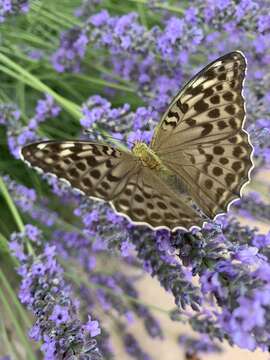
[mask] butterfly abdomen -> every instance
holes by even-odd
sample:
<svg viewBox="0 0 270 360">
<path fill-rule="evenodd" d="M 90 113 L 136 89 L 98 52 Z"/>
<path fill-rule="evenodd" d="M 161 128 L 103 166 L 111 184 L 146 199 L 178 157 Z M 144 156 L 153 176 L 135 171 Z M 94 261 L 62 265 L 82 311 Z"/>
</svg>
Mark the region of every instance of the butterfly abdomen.
<svg viewBox="0 0 270 360">
<path fill-rule="evenodd" d="M 133 154 L 137 157 L 142 161 L 143 165 L 151 169 L 154 169 L 159 170 L 163 168 L 162 163 L 160 159 L 156 153 L 144 143 L 142 142 L 137 142 L 132 149 Z"/>
</svg>

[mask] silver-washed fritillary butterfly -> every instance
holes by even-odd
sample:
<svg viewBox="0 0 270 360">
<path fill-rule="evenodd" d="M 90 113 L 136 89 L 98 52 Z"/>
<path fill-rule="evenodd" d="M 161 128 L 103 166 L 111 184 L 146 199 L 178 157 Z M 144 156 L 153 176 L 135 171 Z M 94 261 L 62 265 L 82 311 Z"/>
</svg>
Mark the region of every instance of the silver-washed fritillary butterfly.
<svg viewBox="0 0 270 360">
<path fill-rule="evenodd" d="M 22 150 L 22 157 L 32 165 L 68 181 L 73 187 L 78 189 L 88 196 L 108 201 L 117 213 L 125 216 L 136 224 L 145 224 L 152 228 L 187 229 L 194 227 L 201 227 L 206 218 L 201 215 L 201 210 L 209 219 L 227 211 L 230 204 L 241 196 L 241 189 L 249 180 L 249 175 L 252 168 L 252 149 L 247 132 L 243 128 L 245 116 L 244 100 L 242 91 L 246 68 L 245 56 L 240 52 L 236 51 L 227 54 L 214 61 L 192 78 L 173 100 L 156 129 L 149 148 L 145 143 L 139 142 L 135 144 L 131 151 L 126 151 L 110 145 L 85 141 L 43 141 L 25 146 Z"/>
</svg>

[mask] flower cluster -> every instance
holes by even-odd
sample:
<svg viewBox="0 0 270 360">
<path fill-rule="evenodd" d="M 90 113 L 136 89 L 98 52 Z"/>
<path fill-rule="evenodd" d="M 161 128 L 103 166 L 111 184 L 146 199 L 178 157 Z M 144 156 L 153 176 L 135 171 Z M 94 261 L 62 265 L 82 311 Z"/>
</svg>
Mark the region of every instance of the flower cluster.
<svg viewBox="0 0 270 360">
<path fill-rule="evenodd" d="M 152 107 L 139 107 L 135 112 L 131 112 L 129 104 L 124 104 L 124 106 L 120 108 L 112 108 L 112 104 L 107 100 L 99 96 L 92 96 L 83 104 L 82 109 L 83 117 L 81 120 L 81 125 L 87 129 L 95 125 L 99 131 L 99 138 L 101 138 L 105 130 L 104 139 L 109 140 L 112 138 L 128 142 L 128 146 L 133 144 L 136 140 L 148 142 L 149 143 L 153 133 L 153 125 L 157 122 L 158 114 Z M 95 133 L 91 134 L 91 128 L 90 131 L 90 135 L 92 135 L 96 138 Z"/>
<path fill-rule="evenodd" d="M 103 10 L 89 17 L 80 28 L 74 28 L 63 34 L 60 47 L 52 57 L 54 66 L 57 71 L 71 70 L 76 71 L 80 68 L 85 53 L 84 46 L 80 47 L 77 46 L 79 39 L 83 39 L 84 44 L 88 42 L 96 48 L 105 48 L 110 52 L 115 73 L 126 80 L 138 82 L 139 90 L 144 98 L 152 98 L 157 109 L 162 109 L 171 96 L 175 94 L 181 77 L 180 64 L 187 62 L 187 50 L 192 52 L 202 40 L 203 36 L 202 30 L 197 27 L 196 16 L 190 11 L 186 13 L 184 19 L 180 19 L 173 17 L 168 20 L 164 31 L 156 26 L 149 30 L 140 24 L 136 13 L 131 13 L 118 17 L 111 17 L 107 10 Z M 168 61 L 170 66 L 165 66 Z"/>
<path fill-rule="evenodd" d="M 122 127 L 125 131 L 125 122 L 123 118 L 128 112 L 130 108 L 128 104 L 126 104 L 120 108 L 113 108 L 110 102 L 104 98 L 97 95 L 89 98 L 82 106 L 82 112 L 83 116 L 81 120 L 81 125 L 87 129 L 91 127 L 93 124 L 97 124 L 101 129 L 107 131 L 109 134 L 113 131 L 123 132 Z M 120 127 L 118 131 L 117 125 Z"/>
<path fill-rule="evenodd" d="M 187 360 L 188 359 L 192 359 L 192 356 L 196 356 L 197 354 L 212 353 L 217 353 L 221 352 L 221 347 L 211 341 L 208 336 L 204 336 L 200 339 L 195 338 L 187 336 L 188 335 L 181 335 L 178 337 L 178 341 L 181 346 L 184 346 Z"/>
<path fill-rule="evenodd" d="M 18 270 L 18 274 L 22 277 L 22 281 L 19 294 L 20 299 L 35 316 L 35 323 L 29 332 L 29 336 L 36 341 L 43 341 L 41 348 L 44 354 L 44 358 L 48 360 L 57 358 L 68 359 L 83 356 L 90 358 L 101 359 L 95 338 L 100 333 L 98 322 L 93 320 L 88 315 L 88 321 L 84 324 L 78 319 L 78 303 L 72 297 L 71 287 L 65 282 L 63 275 L 63 270 L 56 260 L 56 254 L 55 247 L 47 244 L 44 248 L 44 252 L 38 256 L 28 255 L 24 250 L 25 242 L 30 240 L 40 245 L 42 241 L 42 235 L 39 229 L 27 224 L 23 233 L 13 233 L 11 237 L 10 247 L 12 252 L 20 262 Z"/>
<path fill-rule="evenodd" d="M 78 17 L 86 18 L 90 16 L 93 12 L 95 12 L 97 5 L 101 4 L 101 0 L 82 0 L 80 7 L 75 10 L 74 14 Z"/>
<path fill-rule="evenodd" d="M 269 265 L 267 256 L 263 253 L 263 249 L 269 245 L 269 235 L 260 235 L 246 227 L 242 227 L 236 220 L 223 219 L 219 231 L 209 226 L 200 233 L 196 233 L 188 237 L 178 238 L 179 256 L 182 257 L 182 248 L 187 248 L 185 244 L 189 244 L 189 262 L 193 268 L 193 272 L 199 273 L 202 294 L 209 302 L 208 314 L 213 307 L 212 320 L 213 326 L 219 329 L 220 336 L 229 338 L 230 342 L 253 351 L 257 346 L 264 350 L 269 346 L 267 340 L 264 315 L 269 311 L 269 282 L 268 273 Z M 207 238 L 207 242 L 203 242 L 199 247 L 200 261 L 198 261 L 198 253 L 194 251 L 193 243 L 198 242 L 202 235 Z M 183 259 L 187 259 L 187 253 L 185 249 Z M 213 297 L 220 308 L 214 310 L 216 306 Z M 241 238 L 242 244 L 235 240 Z M 260 252 L 256 246 L 261 247 Z"/>
<path fill-rule="evenodd" d="M 124 345 L 127 353 L 132 357 L 137 360 L 152 360 L 152 358 L 146 353 L 142 350 L 138 342 L 134 336 L 132 334 L 128 333 L 127 333 L 124 338 Z"/>
<path fill-rule="evenodd" d="M 46 95 L 44 99 L 38 100 L 35 111 L 36 111 L 35 115 L 31 118 L 27 125 L 28 126 L 24 126 L 20 120 L 21 115 L 19 110 L 14 105 L 10 104 L 2 106 L 1 113 L 0 123 L 7 125 L 8 135 L 8 144 L 10 151 L 16 159 L 20 159 L 20 151 L 22 147 L 27 143 L 35 141 L 38 137 L 37 133 L 37 129 L 40 123 L 41 123 L 48 119 L 52 118 L 57 117 L 60 111 L 60 107 L 55 104 L 54 100 L 51 95 Z"/>
<path fill-rule="evenodd" d="M 80 60 L 84 57 L 86 50 L 87 45 L 89 40 L 86 33 L 84 29 L 82 30 L 79 28 L 75 28 L 63 34 L 61 38 L 61 47 L 56 51 L 52 57 L 52 62 L 54 67 L 58 72 L 71 71 L 75 72 L 79 72 L 80 68 L 79 63 L 80 65 Z"/>
<path fill-rule="evenodd" d="M 263 221 L 269 219 L 270 215 L 270 205 L 263 201 L 260 194 L 256 192 L 252 192 L 242 198 L 242 200 L 235 204 L 235 205 L 239 210 L 239 214 L 247 218 L 251 218 L 255 217 Z"/>
<path fill-rule="evenodd" d="M 29 11 L 29 4 L 28 0 L 1 0 L 0 3 L 0 23 L 4 22 L 8 16 L 9 17 L 11 15 L 15 15 L 21 13 L 25 13 Z"/>
<path fill-rule="evenodd" d="M 252 140 L 252 143 L 254 147 L 254 157 L 264 164 L 269 164 L 270 162 L 270 143 L 269 139 L 270 133 L 270 120 L 267 120 L 261 119 L 256 122 L 256 124 L 252 124 L 249 128 L 249 132 Z"/>
<path fill-rule="evenodd" d="M 37 195 L 35 189 L 29 188 L 21 184 L 18 184 L 10 179 L 9 176 L 4 176 L 3 179 L 11 194 L 15 203 L 24 213 L 28 213 L 32 218 L 40 222 L 44 225 L 50 227 L 54 224 L 57 218 L 57 213 L 47 207 L 46 198 L 40 199 L 40 205 L 36 205 L 37 201 Z"/>
</svg>

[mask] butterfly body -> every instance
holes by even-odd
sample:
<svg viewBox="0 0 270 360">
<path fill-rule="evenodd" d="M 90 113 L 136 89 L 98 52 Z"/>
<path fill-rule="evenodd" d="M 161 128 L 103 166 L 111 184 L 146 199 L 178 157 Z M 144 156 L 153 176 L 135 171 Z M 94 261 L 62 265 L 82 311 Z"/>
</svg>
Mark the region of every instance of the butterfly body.
<svg viewBox="0 0 270 360">
<path fill-rule="evenodd" d="M 165 167 L 163 166 L 161 161 L 156 153 L 149 147 L 143 142 L 137 142 L 132 149 L 132 153 L 141 160 L 141 161 L 143 165 L 148 167 L 152 169 L 160 170 Z"/>
<path fill-rule="evenodd" d="M 109 202 L 116 212 L 126 217 L 134 223 L 147 225 L 153 229 L 166 228 L 171 230 L 197 228 L 202 226 L 206 217 L 213 218 L 227 211 L 231 203 L 240 197 L 243 186 L 248 182 L 253 165 L 252 160 L 252 149 L 247 132 L 243 128 L 245 117 L 244 99 L 242 91 L 246 68 L 246 61 L 242 52 L 236 51 L 225 55 L 214 61 L 192 78 L 173 100 L 155 130 L 153 138 L 149 146 L 142 142 L 137 142 L 130 152 L 109 145 L 80 140 L 73 141 L 44 141 L 25 146 L 22 150 L 22 158 L 33 166 L 67 181 L 87 196 Z"/>
</svg>

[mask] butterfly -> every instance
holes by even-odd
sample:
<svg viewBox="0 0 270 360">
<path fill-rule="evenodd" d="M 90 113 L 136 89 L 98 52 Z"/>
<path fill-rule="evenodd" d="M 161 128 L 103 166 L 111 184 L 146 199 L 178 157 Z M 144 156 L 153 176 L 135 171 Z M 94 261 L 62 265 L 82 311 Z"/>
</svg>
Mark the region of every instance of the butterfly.
<svg viewBox="0 0 270 360">
<path fill-rule="evenodd" d="M 243 128 L 245 117 L 245 107 L 242 91 L 246 70 L 246 59 L 240 51 L 234 51 L 215 60 L 194 76 L 174 98 L 156 128 L 149 146 L 142 142 L 136 142 L 130 151 L 107 144 L 81 140 L 69 141 L 43 141 L 27 145 L 22 148 L 22 158 L 33 166 L 53 174 L 62 179 L 67 180 L 71 185 L 89 197 L 109 202 L 115 211 L 129 219 L 132 223 L 148 225 L 152 229 L 166 228 L 170 230 L 201 228 L 206 218 L 211 219 L 228 210 L 230 204 L 241 196 L 241 190 L 249 180 L 252 167 L 252 154 L 253 148 L 249 140 L 249 135 Z"/>
</svg>

